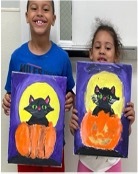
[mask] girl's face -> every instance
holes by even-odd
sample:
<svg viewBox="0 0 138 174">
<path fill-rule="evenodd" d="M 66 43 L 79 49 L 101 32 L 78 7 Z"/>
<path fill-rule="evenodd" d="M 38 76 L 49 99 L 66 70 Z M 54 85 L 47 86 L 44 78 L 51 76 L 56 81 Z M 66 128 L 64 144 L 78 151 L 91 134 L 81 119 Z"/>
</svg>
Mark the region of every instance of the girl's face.
<svg viewBox="0 0 138 174">
<path fill-rule="evenodd" d="M 105 31 L 99 31 L 96 36 L 94 40 L 93 46 L 90 51 L 89 54 L 91 60 L 95 62 L 103 62 L 107 63 L 105 62 L 113 63 L 117 62 L 117 58 L 115 52 L 115 48 L 113 39 L 109 32 Z"/>
<path fill-rule="evenodd" d="M 55 22 L 56 16 L 53 14 L 52 3 L 50 0 L 45 1 L 43 0 L 44 1 L 36 0 L 31 0 L 29 1 L 28 12 L 26 12 L 26 19 L 27 23 L 31 24 L 30 25 L 30 28 L 32 33 L 43 34 L 48 33 L 48 34 L 50 33 L 51 25 L 53 26 Z"/>
</svg>

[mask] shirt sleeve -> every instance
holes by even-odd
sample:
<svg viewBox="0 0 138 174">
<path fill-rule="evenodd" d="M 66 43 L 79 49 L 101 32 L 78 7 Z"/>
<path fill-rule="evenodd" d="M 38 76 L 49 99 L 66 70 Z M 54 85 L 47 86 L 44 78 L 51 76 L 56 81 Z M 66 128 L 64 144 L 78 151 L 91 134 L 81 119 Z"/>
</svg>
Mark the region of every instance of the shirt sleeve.
<svg viewBox="0 0 138 174">
<path fill-rule="evenodd" d="M 72 68 L 70 60 L 68 56 L 67 57 L 66 67 L 65 65 L 63 69 L 64 69 L 64 74 L 66 74 L 67 80 L 67 92 L 72 91 L 73 88 L 75 84 L 73 77 Z"/>
</svg>

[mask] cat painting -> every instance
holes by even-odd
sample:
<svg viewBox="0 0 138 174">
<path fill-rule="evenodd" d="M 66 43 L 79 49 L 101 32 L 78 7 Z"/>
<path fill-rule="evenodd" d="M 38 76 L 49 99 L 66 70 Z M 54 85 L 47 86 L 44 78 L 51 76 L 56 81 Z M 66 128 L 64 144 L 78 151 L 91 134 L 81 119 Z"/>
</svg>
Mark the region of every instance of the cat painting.
<svg viewBox="0 0 138 174">
<path fill-rule="evenodd" d="M 94 90 L 94 94 L 92 96 L 92 101 L 97 105 L 94 109 L 92 113 L 92 114 L 97 116 L 100 111 L 102 110 L 106 113 L 109 113 L 110 115 L 111 116 L 115 114 L 113 109 L 111 107 L 112 104 L 118 100 L 119 100 L 119 97 L 116 97 L 115 92 L 115 87 L 113 86 L 112 85 L 111 89 L 107 88 L 108 87 L 99 88 L 99 87 L 97 84 Z"/>
<path fill-rule="evenodd" d="M 24 109 L 31 114 L 32 114 L 31 118 L 26 122 L 30 125 L 34 124 L 38 124 L 48 126 L 49 124 L 49 123 L 46 117 L 45 116 L 50 112 L 54 110 L 50 105 L 49 102 L 50 104 L 50 98 L 48 95 L 45 100 L 42 98 L 40 98 L 34 99 L 32 95 L 30 95 L 29 101 L 29 105 L 26 107 Z"/>
</svg>

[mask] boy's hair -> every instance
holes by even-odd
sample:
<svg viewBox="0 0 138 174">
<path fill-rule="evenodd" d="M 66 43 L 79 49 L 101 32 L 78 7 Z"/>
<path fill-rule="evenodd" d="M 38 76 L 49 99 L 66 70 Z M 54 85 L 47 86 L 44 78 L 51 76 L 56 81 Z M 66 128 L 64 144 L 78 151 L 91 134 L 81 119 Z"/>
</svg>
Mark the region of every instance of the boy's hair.
<svg viewBox="0 0 138 174">
<path fill-rule="evenodd" d="M 96 18 L 97 26 L 96 26 L 97 28 L 94 33 L 93 36 L 93 38 L 91 42 L 91 46 L 93 47 L 94 41 L 96 36 L 99 31 L 107 31 L 112 36 L 114 43 L 115 49 L 115 53 L 118 58 L 119 58 L 120 54 L 121 56 L 121 51 L 123 46 L 121 42 L 121 38 L 120 37 L 115 30 L 112 24 L 106 21 L 101 20 L 98 18 Z"/>
<path fill-rule="evenodd" d="M 55 13 L 54 1 L 52 0 L 51 1 L 53 13 L 54 15 Z M 29 0 L 27 2 L 27 11 L 28 13 L 29 4 Z"/>
</svg>

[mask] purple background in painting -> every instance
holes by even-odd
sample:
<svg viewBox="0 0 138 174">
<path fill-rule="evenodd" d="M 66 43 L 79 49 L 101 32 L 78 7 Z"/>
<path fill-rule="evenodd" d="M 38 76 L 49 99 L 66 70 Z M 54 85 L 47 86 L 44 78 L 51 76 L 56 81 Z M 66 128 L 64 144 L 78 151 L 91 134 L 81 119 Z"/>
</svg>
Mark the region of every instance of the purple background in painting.
<svg viewBox="0 0 138 174">
<path fill-rule="evenodd" d="M 122 82 L 124 87 L 123 92 L 124 92 L 123 96 L 125 96 L 125 103 L 124 107 L 126 107 L 128 101 L 129 102 L 130 102 L 131 94 L 131 82 L 132 70 L 132 66 L 130 65 L 125 64 L 101 63 L 87 62 L 79 61 L 77 63 L 76 88 L 76 107 L 78 111 L 79 122 L 79 126 L 82 121 L 83 117 L 86 112 L 86 110 L 84 100 L 84 93 L 86 90 L 87 85 L 90 78 L 97 73 L 104 71 L 110 72 L 116 74 Z M 129 122 L 127 118 L 122 113 L 121 120 L 123 127 L 123 131 L 120 140 L 118 144 L 115 148 L 114 150 L 119 152 L 123 157 L 127 157 L 128 153 L 128 132 Z M 81 139 L 79 130 L 77 130 L 75 134 L 74 143 L 74 150 L 75 154 L 76 152 L 80 147 L 84 146 Z"/>
<path fill-rule="evenodd" d="M 57 123 L 55 127 L 56 129 L 56 142 L 55 146 L 54 151 L 50 158 L 51 158 L 60 163 L 62 162 L 62 155 L 64 136 L 64 123 L 65 105 L 66 85 L 67 81 L 66 77 L 56 76 L 52 76 L 35 74 L 19 73 L 13 72 L 12 75 L 12 81 L 11 106 L 10 124 L 9 137 L 8 157 L 8 159 L 13 157 L 17 155 L 18 152 L 17 152 L 15 144 L 15 131 L 17 127 L 20 123 L 20 119 L 18 111 L 20 98 L 21 98 L 22 94 L 27 87 L 32 84 L 37 82 L 46 83 L 50 85 L 55 91 L 57 94 L 59 100 L 60 106 L 59 118 Z"/>
</svg>

